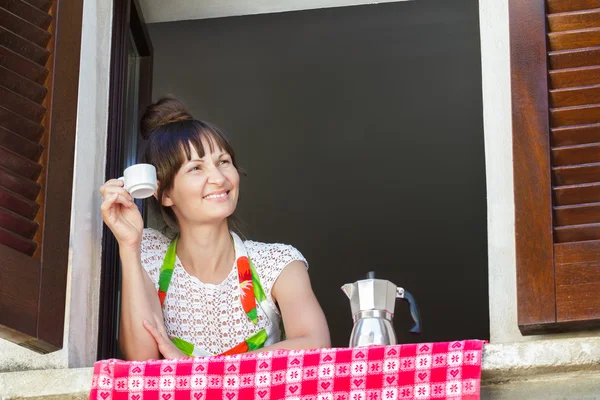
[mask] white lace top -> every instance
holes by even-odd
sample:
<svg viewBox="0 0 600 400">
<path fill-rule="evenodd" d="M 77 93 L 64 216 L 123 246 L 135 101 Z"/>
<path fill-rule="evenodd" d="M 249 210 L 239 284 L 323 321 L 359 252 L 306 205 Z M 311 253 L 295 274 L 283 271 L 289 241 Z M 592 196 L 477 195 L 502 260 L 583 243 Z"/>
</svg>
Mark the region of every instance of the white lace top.
<svg viewBox="0 0 600 400">
<path fill-rule="evenodd" d="M 167 292 L 163 310 L 165 324 L 168 335 L 188 341 L 212 354 L 219 354 L 237 345 L 271 323 L 279 324 L 280 320 L 270 322 L 261 308 L 257 306 L 258 324 L 253 324 L 246 315 L 239 300 L 239 282 L 235 263 L 226 279 L 219 284 L 205 283 L 187 273 L 177 256 L 170 285 Z M 308 266 L 307 262 L 300 252 L 292 246 L 278 243 L 270 244 L 251 241 L 243 241 L 248 257 L 252 260 L 266 296 L 276 310 L 270 291 L 282 270 L 292 261 L 301 260 Z M 165 254 L 170 243 L 169 239 L 157 230 L 148 228 L 143 231 L 141 254 L 142 265 L 157 288 L 159 275 Z"/>
</svg>

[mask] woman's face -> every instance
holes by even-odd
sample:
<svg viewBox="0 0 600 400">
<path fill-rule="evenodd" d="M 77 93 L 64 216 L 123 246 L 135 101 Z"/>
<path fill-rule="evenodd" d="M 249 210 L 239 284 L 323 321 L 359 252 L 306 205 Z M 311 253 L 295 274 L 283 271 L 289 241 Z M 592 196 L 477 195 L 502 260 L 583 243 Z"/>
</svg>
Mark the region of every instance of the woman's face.
<svg viewBox="0 0 600 400">
<path fill-rule="evenodd" d="M 201 159 L 194 147 L 190 144 L 191 160 L 184 163 L 176 174 L 172 189 L 163 196 L 163 205 L 171 207 L 177 217 L 179 224 L 186 223 L 219 223 L 231 215 L 235 210 L 239 195 L 239 174 L 232 162 L 231 156 L 214 144 L 212 153 L 207 141 L 201 140 L 205 155 Z"/>
</svg>

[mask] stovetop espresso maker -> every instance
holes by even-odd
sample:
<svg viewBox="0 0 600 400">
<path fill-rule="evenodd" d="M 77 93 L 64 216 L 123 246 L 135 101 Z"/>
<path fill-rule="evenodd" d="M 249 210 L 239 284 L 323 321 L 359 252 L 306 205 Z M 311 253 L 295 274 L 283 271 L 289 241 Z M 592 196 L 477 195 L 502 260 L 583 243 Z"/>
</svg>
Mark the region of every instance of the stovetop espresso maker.
<svg viewBox="0 0 600 400">
<path fill-rule="evenodd" d="M 396 299 L 402 299 L 408 302 L 414 325 L 409 331 L 414 334 L 421 334 L 421 321 L 416 302 L 409 292 L 389 281 L 381 279 L 375 279 L 375 272 L 369 272 L 366 279 L 344 285 L 342 289 L 350 300 L 354 324 L 350 340 L 350 347 L 354 347 L 374 345 L 396 345 L 397 341 L 392 322 Z"/>
</svg>

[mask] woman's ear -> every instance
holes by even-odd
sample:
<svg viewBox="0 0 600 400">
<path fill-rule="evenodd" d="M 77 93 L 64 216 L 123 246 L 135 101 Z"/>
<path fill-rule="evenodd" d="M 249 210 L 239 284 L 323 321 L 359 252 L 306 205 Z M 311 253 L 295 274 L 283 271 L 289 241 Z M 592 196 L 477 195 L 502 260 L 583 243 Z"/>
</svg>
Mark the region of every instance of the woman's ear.
<svg viewBox="0 0 600 400">
<path fill-rule="evenodd" d="M 169 207 L 173 205 L 174 204 L 171 198 L 165 193 L 164 192 L 162 197 L 163 197 L 161 202 L 162 206 Z"/>
<path fill-rule="evenodd" d="M 168 194 L 163 192 L 162 199 L 160 202 L 162 206 L 169 207 L 173 205 L 174 204 Z M 158 180 L 157 183 L 157 188 L 153 194 L 154 198 L 158 200 L 158 194 L 160 186 L 160 182 Z"/>
</svg>

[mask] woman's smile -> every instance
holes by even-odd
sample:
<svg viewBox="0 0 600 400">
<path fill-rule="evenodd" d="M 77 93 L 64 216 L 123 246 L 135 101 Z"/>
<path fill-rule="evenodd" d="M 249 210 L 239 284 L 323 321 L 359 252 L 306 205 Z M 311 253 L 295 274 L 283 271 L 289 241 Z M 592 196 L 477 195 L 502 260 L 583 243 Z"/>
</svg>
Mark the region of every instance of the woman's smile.
<svg viewBox="0 0 600 400">
<path fill-rule="evenodd" d="M 220 190 L 222 191 L 218 191 L 210 193 L 210 194 L 203 197 L 204 200 L 219 202 L 227 201 L 229 197 L 229 191 L 227 190 Z"/>
</svg>

